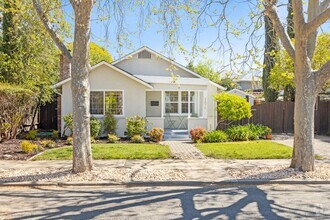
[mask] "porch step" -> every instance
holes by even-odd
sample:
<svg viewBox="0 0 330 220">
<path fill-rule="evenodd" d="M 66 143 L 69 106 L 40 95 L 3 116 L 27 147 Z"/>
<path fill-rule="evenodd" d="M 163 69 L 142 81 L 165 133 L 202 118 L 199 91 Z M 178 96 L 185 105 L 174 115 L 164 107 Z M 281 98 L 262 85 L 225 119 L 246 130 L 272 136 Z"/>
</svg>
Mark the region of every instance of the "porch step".
<svg viewBox="0 0 330 220">
<path fill-rule="evenodd" d="M 178 130 L 166 129 L 164 133 L 164 140 L 190 140 L 189 133 L 188 135 L 188 130 Z"/>
</svg>

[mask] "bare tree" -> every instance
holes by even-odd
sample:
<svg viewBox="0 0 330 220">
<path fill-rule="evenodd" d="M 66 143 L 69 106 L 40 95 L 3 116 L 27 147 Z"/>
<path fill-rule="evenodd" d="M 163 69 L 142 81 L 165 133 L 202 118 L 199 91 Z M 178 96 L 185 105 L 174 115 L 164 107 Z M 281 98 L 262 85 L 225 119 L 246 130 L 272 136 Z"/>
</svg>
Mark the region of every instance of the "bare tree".
<svg viewBox="0 0 330 220">
<path fill-rule="evenodd" d="M 48 14 L 43 8 L 43 4 L 38 0 L 33 0 L 34 7 L 38 14 L 44 26 L 47 30 L 57 46 L 66 57 L 71 60 L 72 70 L 71 76 L 72 78 L 71 83 L 73 106 L 73 172 L 76 173 L 88 171 L 93 169 L 90 135 L 90 125 L 89 96 L 90 96 L 88 75 L 90 70 L 89 59 L 90 24 L 91 13 L 94 0 L 69 0 L 74 10 L 74 18 L 75 24 L 74 29 L 73 56 L 57 34 L 56 31 L 49 21 Z"/>
<path fill-rule="evenodd" d="M 330 13 L 329 0 L 324 0 L 321 2 L 318 0 L 309 0 L 307 8 L 307 22 L 305 19 L 303 4 L 303 0 L 296 0 L 292 1 L 295 41 L 294 46 L 283 25 L 280 20 L 277 10 L 276 3 L 274 0 L 265 1 L 265 15 L 269 17 L 272 21 L 283 46 L 294 61 L 294 73 L 296 89 L 295 101 L 294 132 L 294 150 L 291 163 L 291 167 L 304 171 L 311 171 L 315 169 L 314 160 L 314 149 L 313 145 L 314 135 L 314 109 L 317 97 L 323 86 L 330 77 L 330 61 L 326 62 L 319 70 L 313 70 L 311 66 L 311 62 L 314 52 L 316 43 L 317 31 L 320 26 L 330 19 Z"/>
</svg>

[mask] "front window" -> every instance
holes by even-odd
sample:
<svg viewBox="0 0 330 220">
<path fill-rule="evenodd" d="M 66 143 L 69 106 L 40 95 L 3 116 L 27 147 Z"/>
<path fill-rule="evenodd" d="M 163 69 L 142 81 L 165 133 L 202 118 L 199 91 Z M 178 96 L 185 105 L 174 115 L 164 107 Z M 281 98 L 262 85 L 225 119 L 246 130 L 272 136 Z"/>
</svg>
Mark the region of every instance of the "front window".
<svg viewBox="0 0 330 220">
<path fill-rule="evenodd" d="M 105 112 L 108 113 L 108 112 L 112 114 L 113 115 L 121 115 L 123 114 L 122 109 L 123 109 L 122 92 L 120 91 L 106 91 L 105 94 Z"/>
<path fill-rule="evenodd" d="M 103 110 L 104 104 L 103 106 L 104 101 L 103 96 L 103 92 L 91 92 L 90 95 L 90 113 L 93 114 L 104 114 L 104 108 Z"/>
<path fill-rule="evenodd" d="M 191 116 L 197 116 L 197 92 L 193 91 L 165 91 L 165 113 L 168 114 L 191 114 Z"/>
<path fill-rule="evenodd" d="M 123 115 L 123 92 L 121 91 L 91 91 L 90 96 L 90 113 L 93 115 L 103 115 L 108 112 L 114 115 Z"/>
<path fill-rule="evenodd" d="M 179 113 L 179 107 L 178 109 L 179 103 L 179 92 L 173 91 L 166 91 L 165 94 L 165 113 Z"/>
</svg>

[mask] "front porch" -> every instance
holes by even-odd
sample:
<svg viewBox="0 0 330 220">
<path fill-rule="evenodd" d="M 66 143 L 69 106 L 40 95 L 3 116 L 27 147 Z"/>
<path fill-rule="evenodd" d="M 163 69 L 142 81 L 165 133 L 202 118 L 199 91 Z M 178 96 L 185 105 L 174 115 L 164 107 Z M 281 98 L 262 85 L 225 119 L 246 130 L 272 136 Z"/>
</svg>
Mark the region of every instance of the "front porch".
<svg viewBox="0 0 330 220">
<path fill-rule="evenodd" d="M 148 123 L 148 131 L 155 127 L 159 127 L 165 129 L 165 139 L 189 139 L 188 131 L 193 128 L 198 127 L 207 128 L 207 91 L 203 90 L 185 91 L 163 91 L 165 90 L 157 91 L 152 90 L 146 92 L 146 116 Z"/>
</svg>

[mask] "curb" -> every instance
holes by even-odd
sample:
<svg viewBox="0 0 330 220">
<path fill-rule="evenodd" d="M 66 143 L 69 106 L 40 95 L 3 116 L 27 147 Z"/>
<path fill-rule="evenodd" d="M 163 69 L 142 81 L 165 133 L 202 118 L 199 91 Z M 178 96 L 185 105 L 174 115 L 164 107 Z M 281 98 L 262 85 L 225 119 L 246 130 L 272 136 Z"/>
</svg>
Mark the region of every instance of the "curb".
<svg viewBox="0 0 330 220">
<path fill-rule="evenodd" d="M 166 181 L 144 182 L 140 181 L 115 183 L 115 182 L 60 182 L 27 182 L 5 183 L 0 183 L 0 188 L 5 187 L 59 187 L 82 186 L 95 186 L 93 187 L 102 186 L 106 186 L 113 187 L 117 186 L 122 187 L 180 187 L 214 187 L 247 186 L 270 185 L 330 185 L 330 181 L 317 181 L 285 180 L 231 180 L 226 181 L 213 182 L 205 181 Z"/>
</svg>

